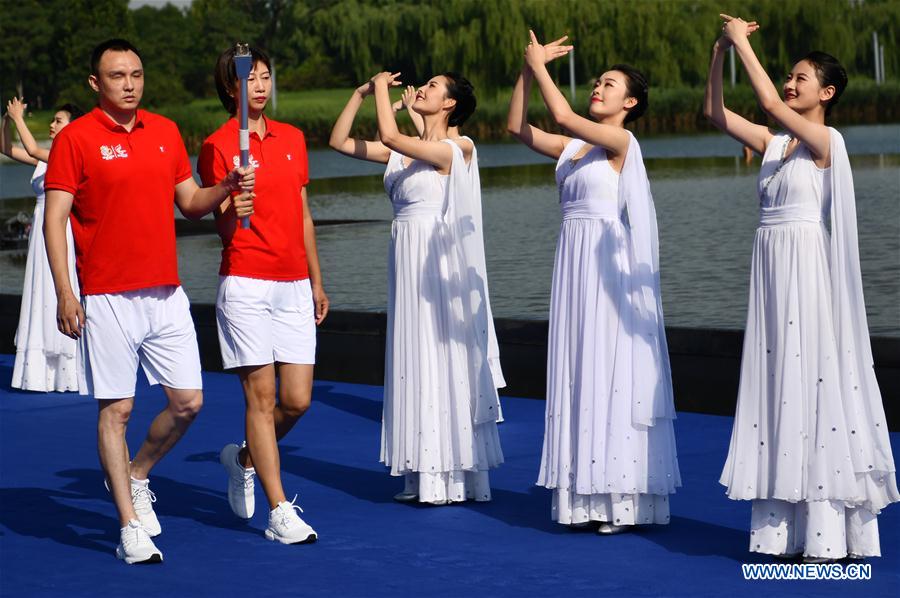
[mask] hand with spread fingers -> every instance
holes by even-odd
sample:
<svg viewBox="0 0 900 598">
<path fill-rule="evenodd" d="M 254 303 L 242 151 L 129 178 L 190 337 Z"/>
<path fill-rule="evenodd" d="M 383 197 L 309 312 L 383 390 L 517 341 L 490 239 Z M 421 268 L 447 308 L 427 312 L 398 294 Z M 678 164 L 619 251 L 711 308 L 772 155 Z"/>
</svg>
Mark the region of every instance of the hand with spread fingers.
<svg viewBox="0 0 900 598">
<path fill-rule="evenodd" d="M 24 119 L 24 115 L 28 105 L 24 103 L 18 98 L 15 97 L 7 103 L 7 116 L 14 121 L 20 121 Z"/>
<path fill-rule="evenodd" d="M 411 85 L 407 85 L 402 95 L 401 99 L 396 101 L 392 106 L 393 112 L 398 112 L 404 109 L 408 109 L 415 100 L 416 88 Z"/>
<path fill-rule="evenodd" d="M 738 41 L 747 39 L 751 34 L 759 29 L 759 24 L 755 21 L 748 22 L 739 17 L 732 17 L 726 14 L 719 14 L 723 21 L 722 30 L 722 36 L 717 43 L 722 50 L 729 47 Z"/>
<path fill-rule="evenodd" d="M 529 30 L 531 41 L 525 49 L 525 60 L 529 67 L 533 69 L 546 64 L 554 60 L 571 52 L 574 46 L 568 45 L 562 45 L 564 41 L 568 39 L 567 35 L 545 45 L 540 44 L 532 30 Z"/>
<path fill-rule="evenodd" d="M 398 79 L 401 73 L 392 73 L 389 71 L 383 71 L 373 76 L 370 80 L 373 86 L 385 85 L 389 88 L 402 86 L 402 82 Z"/>
</svg>

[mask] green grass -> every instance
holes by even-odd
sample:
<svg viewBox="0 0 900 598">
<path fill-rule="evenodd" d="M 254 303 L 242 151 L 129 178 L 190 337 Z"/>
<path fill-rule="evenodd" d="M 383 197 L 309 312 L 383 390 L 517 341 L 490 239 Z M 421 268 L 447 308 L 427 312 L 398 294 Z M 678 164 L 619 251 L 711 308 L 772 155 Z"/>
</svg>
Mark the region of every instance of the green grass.
<svg viewBox="0 0 900 598">
<path fill-rule="evenodd" d="M 351 93 L 352 89 L 323 89 L 304 91 L 281 91 L 278 95 L 278 110 L 273 112 L 271 103 L 267 113 L 274 118 L 303 128 L 310 146 L 326 146 L 332 126 Z M 645 116 L 634 124 L 638 134 L 678 134 L 702 132 L 712 130 L 702 115 L 703 88 L 651 89 L 649 109 Z M 870 80 L 853 80 L 830 119 L 836 125 L 900 122 L 900 81 L 894 80 L 878 87 Z M 152 109 L 173 119 L 179 124 L 189 152 L 196 153 L 205 138 L 225 121 L 227 116 L 216 98 L 194 100 L 186 105 L 153 107 Z M 465 126 L 465 132 L 482 141 L 507 140 L 506 119 L 510 90 L 480 96 L 477 111 Z M 763 119 L 751 89 L 745 85 L 726 90 L 726 98 L 729 108 L 759 122 Z M 373 137 L 376 130 L 374 99 L 368 98 L 356 118 L 354 134 L 364 137 Z M 556 128 L 535 90 L 529 113 L 530 120 L 538 126 L 552 130 Z M 37 138 L 46 140 L 51 111 L 36 111 L 29 114 L 27 123 Z M 577 89 L 575 107 L 580 111 L 586 106 L 590 88 L 583 85 Z M 408 133 L 412 131 L 408 119 L 402 116 L 397 120 Z M 399 99 L 400 91 L 395 89 L 392 97 Z"/>
</svg>

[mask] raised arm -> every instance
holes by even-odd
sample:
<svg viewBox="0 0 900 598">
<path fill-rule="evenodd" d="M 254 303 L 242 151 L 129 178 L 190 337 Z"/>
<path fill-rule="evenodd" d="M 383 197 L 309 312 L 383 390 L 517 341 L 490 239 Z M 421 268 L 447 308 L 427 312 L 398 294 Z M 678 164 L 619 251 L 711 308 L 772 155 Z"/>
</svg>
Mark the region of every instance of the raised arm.
<svg viewBox="0 0 900 598">
<path fill-rule="evenodd" d="M 27 151 L 21 148 L 15 146 L 12 140 L 12 130 L 13 120 L 10 114 L 10 106 L 12 102 L 8 103 L 7 111 L 2 118 L 2 127 L 0 127 L 0 152 L 14 160 L 31 165 L 36 165 L 38 160 L 29 155 Z"/>
<path fill-rule="evenodd" d="M 533 77 L 531 70 L 528 66 L 524 66 L 515 84 L 510 102 L 507 127 L 510 134 L 533 150 L 539 153 L 555 159 L 559 158 L 567 144 L 572 140 L 567 136 L 549 133 L 529 124 L 527 120 L 527 115 Z"/>
<path fill-rule="evenodd" d="M 422 116 L 412 109 L 412 104 L 415 100 L 416 91 L 415 87 L 411 85 L 407 85 L 401 99 L 397 101 L 391 106 L 395 113 L 405 108 L 420 138 L 424 131 L 424 120 Z"/>
<path fill-rule="evenodd" d="M 334 125 L 331 134 L 329 142 L 330 147 L 345 155 L 359 159 L 382 163 L 387 163 L 390 157 L 390 150 L 381 141 L 368 141 L 350 137 L 350 132 L 356 115 L 366 96 L 371 95 L 374 89 L 372 83 L 368 82 L 354 91 Z"/>
<path fill-rule="evenodd" d="M 723 36 L 714 45 L 704 99 L 704 115 L 719 129 L 753 150 L 762 155 L 772 137 L 771 133 L 767 127 L 756 124 L 729 110 L 724 106 L 723 87 L 723 71 L 724 57 L 731 44 L 730 40 Z"/>
<path fill-rule="evenodd" d="M 441 141 L 428 141 L 402 134 L 397 126 L 389 94 L 389 87 L 402 84 L 397 80 L 399 73 L 381 72 L 372 79 L 375 89 L 376 112 L 380 137 L 385 146 L 405 156 L 430 163 L 441 171 L 449 171 L 452 163 L 453 151 L 449 145 Z M 470 157 L 473 149 L 471 144 L 465 141 L 459 144 L 467 160 Z"/>
<path fill-rule="evenodd" d="M 534 33 L 530 32 L 532 40 L 526 50 L 526 61 L 533 72 L 545 103 L 555 122 L 578 137 L 592 144 L 601 146 L 614 156 L 624 155 L 627 150 L 630 139 L 628 132 L 622 127 L 598 123 L 583 117 L 574 112 L 563 95 L 556 86 L 546 68 L 548 62 L 571 51 L 572 46 L 554 46 L 557 42 L 541 46 Z"/>
<path fill-rule="evenodd" d="M 829 159 L 830 134 L 826 126 L 806 119 L 785 104 L 756 56 L 748 39 L 748 30 L 751 24 L 739 18 L 734 18 L 723 14 L 725 36 L 734 44 L 735 49 L 743 64 L 762 109 L 793 135 L 805 144 L 815 159 L 825 160 Z"/>
<path fill-rule="evenodd" d="M 49 150 L 42 148 L 38 145 L 26 124 L 24 116 L 27 105 L 21 102 L 18 98 L 15 98 L 8 103 L 7 112 L 14 122 L 16 126 L 21 141 L 28 155 L 32 158 L 36 160 L 47 162 L 50 154 Z"/>
</svg>

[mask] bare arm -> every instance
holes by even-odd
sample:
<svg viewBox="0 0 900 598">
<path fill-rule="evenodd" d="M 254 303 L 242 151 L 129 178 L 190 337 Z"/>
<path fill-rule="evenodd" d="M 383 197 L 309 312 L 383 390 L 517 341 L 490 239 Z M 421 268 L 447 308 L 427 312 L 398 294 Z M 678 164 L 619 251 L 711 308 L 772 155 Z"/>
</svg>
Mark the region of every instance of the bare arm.
<svg viewBox="0 0 900 598">
<path fill-rule="evenodd" d="M 725 38 L 720 38 L 714 46 L 704 99 L 704 115 L 719 129 L 753 150 L 762 155 L 773 136 L 766 126 L 756 124 L 727 109 L 724 104 L 723 89 L 723 71 L 724 57 L 731 42 Z"/>
<path fill-rule="evenodd" d="M 46 191 L 46 196 L 43 231 L 47 255 L 57 297 L 57 321 L 60 332 L 72 338 L 79 338 L 85 322 L 85 314 L 71 286 L 68 265 L 68 255 L 66 227 L 74 197 L 72 193 L 54 189 Z"/>
<path fill-rule="evenodd" d="M 216 209 L 221 203 L 230 198 L 231 193 L 239 191 L 246 193 L 252 192 L 255 180 L 255 176 L 253 167 L 234 169 L 220 182 L 210 187 L 200 188 L 191 176 L 175 186 L 175 203 L 186 218 L 194 220 L 199 219 Z M 252 200 L 249 207 L 252 214 Z"/>
<path fill-rule="evenodd" d="M 47 162 L 50 154 L 49 150 L 41 148 L 37 143 L 26 124 L 24 116 L 27 105 L 17 98 L 13 98 L 7 105 L 7 114 L 12 119 L 16 126 L 21 141 L 28 155 L 32 158 L 36 160 Z"/>
<path fill-rule="evenodd" d="M 389 95 L 389 87 L 398 85 L 396 78 L 399 74 L 393 74 L 384 71 L 373 78 L 375 89 L 376 110 L 379 133 L 383 144 L 391 149 L 411 158 L 427 162 L 444 172 L 449 171 L 452 163 L 453 155 L 453 150 L 448 144 L 441 141 L 426 141 L 419 138 L 405 135 L 400 132 L 397 126 Z M 467 159 L 471 156 L 472 148 L 471 144 L 465 142 L 460 144 Z"/>
<path fill-rule="evenodd" d="M 555 159 L 559 158 L 571 138 L 563 135 L 548 133 L 528 123 L 527 114 L 533 76 L 530 67 L 524 66 L 516 82 L 511 99 L 507 126 L 509 133 L 533 150 L 539 153 Z"/>
<path fill-rule="evenodd" d="M 415 101 L 416 91 L 415 87 L 408 84 L 400 99 L 392 104 L 392 108 L 395 113 L 405 109 L 411 120 L 416 130 L 417 134 L 421 137 L 424 131 L 424 118 L 412 109 L 412 103 Z"/>
<path fill-rule="evenodd" d="M 747 38 L 748 23 L 738 18 L 732 18 L 727 15 L 721 15 L 725 22 L 725 34 L 732 41 L 750 79 L 751 84 L 763 110 L 805 144 L 815 159 L 827 161 L 829 157 L 830 133 L 826 126 L 808 120 L 786 105 L 781 99 L 774 85 L 757 58 Z"/>
<path fill-rule="evenodd" d="M 12 120 L 7 113 L 2 118 L 2 130 L 0 130 L 0 153 L 5 155 L 16 161 L 32 165 L 37 165 L 38 160 L 30 156 L 27 151 L 14 145 L 12 141 L 11 126 L 12 128 Z"/>
<path fill-rule="evenodd" d="M 624 128 L 595 122 L 579 115 L 574 112 L 563 95 L 556 86 L 546 68 L 546 63 L 558 57 L 566 54 L 571 50 L 571 46 L 559 46 L 556 41 L 544 47 L 538 43 L 532 31 L 532 42 L 526 50 L 526 60 L 533 73 L 544 100 L 555 122 L 578 137 L 592 144 L 601 146 L 614 156 L 624 156 L 630 141 L 630 136 Z"/>
<path fill-rule="evenodd" d="M 308 203 L 307 189 L 304 185 L 301 191 L 303 206 L 303 217 L 304 243 L 307 259 L 309 278 L 312 290 L 315 309 L 316 325 L 321 324 L 327 315 L 329 308 L 329 300 L 324 290 L 317 248 L 314 223 Z"/>
<path fill-rule="evenodd" d="M 412 109 L 412 105 L 415 100 L 416 92 L 415 87 L 410 85 L 403 94 L 401 101 L 407 112 L 419 136 L 423 135 L 424 129 L 424 118 L 414 110 Z"/>
<path fill-rule="evenodd" d="M 330 136 L 329 145 L 335 150 L 345 155 L 359 159 L 382 163 L 387 163 L 390 157 L 390 149 L 379 141 L 368 141 L 350 137 L 350 133 L 354 119 L 366 96 L 371 94 L 372 88 L 371 83 L 367 83 L 355 90 L 335 123 Z"/>
</svg>

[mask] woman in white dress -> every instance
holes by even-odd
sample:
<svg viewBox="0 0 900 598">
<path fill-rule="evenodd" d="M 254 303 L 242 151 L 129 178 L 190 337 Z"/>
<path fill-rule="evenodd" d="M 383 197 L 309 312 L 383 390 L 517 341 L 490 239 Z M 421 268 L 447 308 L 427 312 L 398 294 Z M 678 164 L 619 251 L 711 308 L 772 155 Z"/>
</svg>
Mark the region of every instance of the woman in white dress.
<svg viewBox="0 0 900 598">
<path fill-rule="evenodd" d="M 8 102 L 3 124 L 0 151 L 14 160 L 36 166 L 30 182 L 37 199 L 30 233 L 20 314 L 15 340 L 16 354 L 11 386 L 25 390 L 45 392 L 52 391 L 78 391 L 77 342 L 58 332 L 56 320 L 56 296 L 45 248 L 42 230 L 45 197 L 43 185 L 50 150 L 39 147 L 24 121 L 26 105 L 15 98 Z M 51 141 L 66 125 L 83 113 L 75 105 L 66 104 L 57 109 L 48 129 Z M 69 269 L 73 291 L 78 292 L 71 227 L 66 231 L 69 250 Z M 12 143 L 10 128 L 15 124 L 24 148 L 15 147 Z"/>
<path fill-rule="evenodd" d="M 764 156 L 758 183 L 761 221 L 754 240 L 748 309 L 737 408 L 728 457 L 720 480 L 731 499 L 752 501 L 750 551 L 785 557 L 801 555 L 809 562 L 881 555 L 876 516 L 884 506 L 900 499 L 880 392 L 874 374 L 859 267 L 854 191 L 848 156 L 840 133 L 824 124 L 826 116 L 847 85 L 847 75 L 835 58 L 822 52 L 812 52 L 793 66 L 784 83 L 782 100 L 752 50 L 747 37 L 759 26 L 723 14 L 723 34 L 714 47 L 704 111 L 717 127 Z M 776 135 L 724 108 L 721 73 L 724 53 L 732 44 L 741 59 L 762 108 L 788 132 Z"/>
<path fill-rule="evenodd" d="M 597 78 L 590 100 L 589 119 L 576 115 L 553 82 L 545 65 L 573 49 L 562 45 L 566 38 L 541 46 L 532 32 L 532 42 L 525 51 L 526 64 L 516 84 L 511 101 L 508 126 L 511 133 L 534 150 L 558 160 L 556 174 L 563 216 L 553 272 L 548 350 L 545 436 L 538 484 L 553 490 L 551 517 L 561 524 L 581 526 L 598 521 L 600 534 L 618 533 L 642 524 L 664 524 L 669 522 L 669 497 L 680 484 L 673 427 L 675 414 L 659 287 L 657 236 L 655 211 L 637 139 L 623 126 L 639 118 L 646 110 L 648 90 L 645 76 L 628 65 L 616 65 Z M 532 81 L 536 81 L 554 121 L 576 137 L 548 133 L 527 123 L 527 109 Z"/>
<path fill-rule="evenodd" d="M 411 108 L 424 118 L 421 137 L 405 136 L 398 131 L 388 89 L 400 85 L 397 74 L 379 73 L 355 91 L 335 125 L 330 140 L 331 147 L 349 156 L 387 164 L 384 182 L 394 210 L 389 256 L 388 311 L 381 459 L 394 476 L 405 476 L 405 489 L 394 497 L 399 501 L 444 504 L 472 499 L 479 501 L 491 500 L 488 471 L 503 462 L 496 422 L 499 416 L 497 389 L 504 386 L 487 289 L 481 220 L 480 187 L 475 146 L 469 137 L 448 138 L 448 128 L 461 125 L 474 111 L 476 102 L 471 83 L 453 72 L 435 76 L 417 91 Z M 365 97 L 374 93 L 380 142 L 349 138 L 352 122 Z"/>
</svg>

